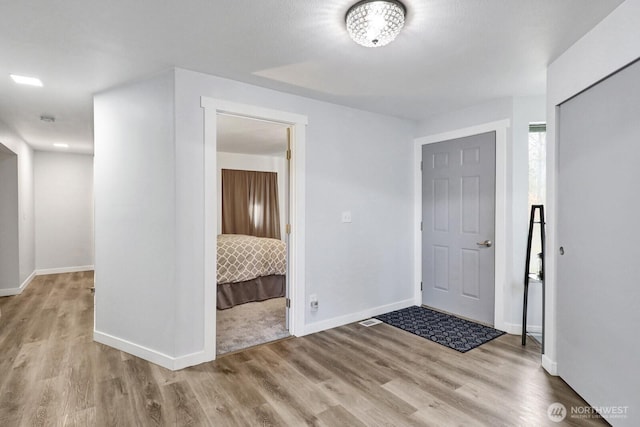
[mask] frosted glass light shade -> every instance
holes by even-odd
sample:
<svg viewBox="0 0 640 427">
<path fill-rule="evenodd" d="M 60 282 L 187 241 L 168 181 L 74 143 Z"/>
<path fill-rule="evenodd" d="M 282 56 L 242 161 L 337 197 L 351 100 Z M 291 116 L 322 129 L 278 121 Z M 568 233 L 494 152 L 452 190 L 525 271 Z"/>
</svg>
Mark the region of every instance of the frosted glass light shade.
<svg viewBox="0 0 640 427">
<path fill-rule="evenodd" d="M 404 26 L 406 9 L 403 4 L 398 1 L 392 0 L 363 0 L 352 6 L 348 11 L 346 17 L 346 23 L 347 29 L 352 39 L 357 43 L 363 46 L 370 47 L 379 47 L 384 46 L 394 40 Z"/>
</svg>

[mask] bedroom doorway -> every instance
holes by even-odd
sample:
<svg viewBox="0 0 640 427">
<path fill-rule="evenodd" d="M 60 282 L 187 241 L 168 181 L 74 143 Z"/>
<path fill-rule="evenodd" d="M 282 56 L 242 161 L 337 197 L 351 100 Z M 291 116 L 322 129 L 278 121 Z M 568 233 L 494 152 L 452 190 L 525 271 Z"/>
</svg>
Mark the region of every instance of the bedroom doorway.
<svg viewBox="0 0 640 427">
<path fill-rule="evenodd" d="M 289 163 L 290 167 L 289 180 L 290 187 L 288 212 L 290 217 L 287 238 L 287 278 L 289 334 L 293 336 L 305 335 L 304 321 L 305 317 L 305 229 L 304 225 L 305 211 L 305 160 L 307 116 L 258 106 L 202 96 L 201 105 L 204 111 L 204 145 L 203 149 L 204 181 L 204 249 L 203 294 L 204 316 L 203 328 L 206 358 L 210 360 L 216 359 L 217 295 L 217 253 L 218 209 L 217 202 L 219 181 L 217 167 L 217 131 L 219 114 L 255 119 L 287 125 L 290 130 L 289 134 L 291 147 Z"/>
<path fill-rule="evenodd" d="M 287 305 L 289 280 L 288 274 L 289 252 L 288 229 L 290 222 L 290 170 L 289 161 L 291 129 L 290 124 L 226 113 L 216 113 L 216 154 L 218 230 L 217 237 L 216 354 L 220 355 L 230 353 L 290 336 Z"/>
</svg>

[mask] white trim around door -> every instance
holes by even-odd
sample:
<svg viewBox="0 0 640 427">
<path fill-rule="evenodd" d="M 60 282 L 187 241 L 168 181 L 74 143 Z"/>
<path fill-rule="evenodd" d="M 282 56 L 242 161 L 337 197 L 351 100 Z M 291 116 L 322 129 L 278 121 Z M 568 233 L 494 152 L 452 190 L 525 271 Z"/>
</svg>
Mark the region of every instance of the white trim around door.
<svg viewBox="0 0 640 427">
<path fill-rule="evenodd" d="M 305 149 L 306 127 L 308 120 L 307 116 L 202 96 L 201 105 L 204 110 L 204 226 L 205 233 L 204 244 L 204 315 L 205 351 L 208 360 L 214 360 L 216 355 L 216 310 L 217 246 L 216 242 L 217 230 L 217 162 L 216 145 L 217 114 L 221 113 L 281 123 L 289 124 L 292 130 L 291 145 L 291 173 L 290 214 L 291 232 L 289 242 L 290 265 L 289 272 L 291 305 L 290 310 L 290 334 L 296 336 L 304 335 L 305 267 L 304 249 L 305 245 L 304 227 L 305 209 Z"/>
<path fill-rule="evenodd" d="M 415 278 L 414 299 L 416 305 L 422 305 L 422 294 L 420 285 L 422 274 L 422 256 L 420 223 L 422 215 L 422 185 L 420 164 L 422 156 L 422 145 L 434 143 L 490 132 L 495 132 L 496 138 L 496 153 L 495 232 L 495 302 L 494 327 L 501 330 L 506 330 L 507 326 L 505 314 L 508 308 L 505 296 L 507 295 L 508 273 L 507 267 L 509 258 L 507 249 L 510 245 L 511 232 L 507 226 L 512 222 L 507 220 L 507 138 L 511 120 L 502 120 L 414 139 L 414 159 L 415 163 L 414 172 L 414 210 L 415 226 L 414 251 L 414 274 Z"/>
</svg>

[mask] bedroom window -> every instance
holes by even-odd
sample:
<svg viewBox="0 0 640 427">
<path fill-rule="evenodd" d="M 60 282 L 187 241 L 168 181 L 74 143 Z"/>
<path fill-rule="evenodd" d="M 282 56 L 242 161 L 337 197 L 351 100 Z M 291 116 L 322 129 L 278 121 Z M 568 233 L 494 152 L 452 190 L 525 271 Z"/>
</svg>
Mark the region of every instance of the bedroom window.
<svg viewBox="0 0 640 427">
<path fill-rule="evenodd" d="M 277 173 L 240 170 L 222 169 L 222 234 L 239 234 L 280 239 L 280 219 L 277 182 Z"/>
</svg>

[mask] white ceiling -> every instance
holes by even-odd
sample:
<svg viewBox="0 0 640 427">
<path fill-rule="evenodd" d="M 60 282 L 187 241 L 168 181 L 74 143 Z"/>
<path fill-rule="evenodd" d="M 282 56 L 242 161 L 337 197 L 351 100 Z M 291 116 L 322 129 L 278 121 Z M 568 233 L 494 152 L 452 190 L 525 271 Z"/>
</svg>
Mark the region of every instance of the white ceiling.
<svg viewBox="0 0 640 427">
<path fill-rule="evenodd" d="M 37 149 L 51 149 L 54 142 L 69 143 L 72 151 L 92 152 L 92 93 L 175 66 L 372 111 L 418 120 L 436 114 L 507 96 L 542 95 L 545 90 L 546 66 L 623 1 L 617 0 L 405 0 L 408 18 L 404 31 L 389 46 L 374 49 L 364 48 L 351 41 L 344 27 L 344 13 L 355 0 L 190 0 L 186 1 L 128 0 L 0 0 L 0 118 Z M 17 86 L 9 78 L 10 73 L 41 77 L 44 88 Z M 40 122 L 41 114 L 56 116 L 55 123 Z"/>
<path fill-rule="evenodd" d="M 221 152 L 275 156 L 282 157 L 286 154 L 287 146 L 287 125 L 283 124 L 235 116 L 218 114 L 217 119 L 217 150 Z"/>
</svg>

